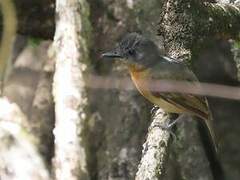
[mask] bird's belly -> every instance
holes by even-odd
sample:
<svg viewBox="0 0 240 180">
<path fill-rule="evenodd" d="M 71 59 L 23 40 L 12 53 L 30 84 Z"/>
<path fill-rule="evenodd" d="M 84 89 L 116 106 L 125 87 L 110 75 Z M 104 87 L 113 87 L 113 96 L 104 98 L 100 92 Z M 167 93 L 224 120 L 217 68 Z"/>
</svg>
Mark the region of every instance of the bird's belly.
<svg viewBox="0 0 240 180">
<path fill-rule="evenodd" d="M 181 109 L 170 103 L 169 103 L 160 97 L 155 96 L 151 91 L 149 88 L 148 84 L 148 80 L 144 78 L 144 75 L 140 77 L 135 74 L 133 75 L 131 72 L 131 76 L 134 83 L 139 92 L 147 99 L 152 103 L 158 106 L 167 112 L 174 113 L 181 113 L 185 112 Z"/>
<path fill-rule="evenodd" d="M 146 92 L 139 90 L 142 95 L 152 103 L 158 106 L 167 112 L 172 113 L 182 113 L 185 112 L 181 109 L 169 103 L 163 99 L 159 97 L 154 96 L 152 93 Z"/>
</svg>

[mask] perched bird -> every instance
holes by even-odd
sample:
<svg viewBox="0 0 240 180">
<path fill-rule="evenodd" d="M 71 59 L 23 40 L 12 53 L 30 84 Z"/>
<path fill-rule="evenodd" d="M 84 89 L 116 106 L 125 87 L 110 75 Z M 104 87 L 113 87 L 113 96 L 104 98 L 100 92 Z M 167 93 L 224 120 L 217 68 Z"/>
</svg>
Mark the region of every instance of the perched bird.
<svg viewBox="0 0 240 180">
<path fill-rule="evenodd" d="M 215 149 L 217 152 L 217 147 L 215 139 L 215 134 L 213 130 L 212 123 L 212 119 L 211 115 L 206 98 L 189 94 L 178 93 L 168 92 L 161 92 L 153 91 L 150 87 L 154 80 L 159 80 L 163 79 L 165 80 L 184 81 L 198 85 L 198 81 L 194 73 L 182 62 L 172 58 L 162 55 L 159 49 L 154 42 L 148 39 L 137 33 L 129 33 L 122 39 L 114 49 L 101 55 L 104 57 L 111 58 L 116 58 L 127 63 L 130 73 L 132 80 L 140 93 L 147 99 L 152 103 L 158 106 L 167 112 L 171 113 L 184 114 L 188 114 L 200 117 L 203 121 L 207 127 Z"/>
</svg>

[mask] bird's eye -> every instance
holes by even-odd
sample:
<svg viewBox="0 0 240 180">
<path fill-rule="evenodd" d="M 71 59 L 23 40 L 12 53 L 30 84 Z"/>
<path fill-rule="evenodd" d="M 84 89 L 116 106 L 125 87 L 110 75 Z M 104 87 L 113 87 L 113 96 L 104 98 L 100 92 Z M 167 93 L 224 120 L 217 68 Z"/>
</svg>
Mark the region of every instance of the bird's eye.
<svg viewBox="0 0 240 180">
<path fill-rule="evenodd" d="M 135 53 L 136 52 L 132 49 L 131 49 L 129 50 L 128 51 L 129 55 L 134 55 Z"/>
</svg>

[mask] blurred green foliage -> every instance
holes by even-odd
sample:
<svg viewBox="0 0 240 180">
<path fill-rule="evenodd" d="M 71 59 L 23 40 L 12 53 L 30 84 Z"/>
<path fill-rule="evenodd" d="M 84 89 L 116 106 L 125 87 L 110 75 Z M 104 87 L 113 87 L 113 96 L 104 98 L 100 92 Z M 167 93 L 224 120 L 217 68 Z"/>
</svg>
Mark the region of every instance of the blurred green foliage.
<svg viewBox="0 0 240 180">
<path fill-rule="evenodd" d="M 32 47 L 35 48 L 41 43 L 42 39 L 40 38 L 31 37 L 29 38 L 28 39 L 28 43 L 27 44 Z"/>
</svg>

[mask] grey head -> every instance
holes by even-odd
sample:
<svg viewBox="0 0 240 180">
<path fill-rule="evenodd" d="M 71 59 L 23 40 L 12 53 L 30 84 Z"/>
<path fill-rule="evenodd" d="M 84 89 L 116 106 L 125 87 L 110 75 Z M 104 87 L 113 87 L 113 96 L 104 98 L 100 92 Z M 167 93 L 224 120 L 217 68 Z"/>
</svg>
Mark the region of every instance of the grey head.
<svg viewBox="0 0 240 180">
<path fill-rule="evenodd" d="M 160 56 L 158 47 L 150 40 L 137 33 L 133 32 L 135 33 L 130 33 L 124 36 L 122 40 L 118 43 L 116 47 L 110 51 L 103 54 L 102 53 L 102 57 L 112 58 L 116 58 L 119 60 L 125 61 L 130 64 L 139 64 L 145 66 L 149 66 L 153 64 L 158 60 L 159 60 Z"/>
</svg>

